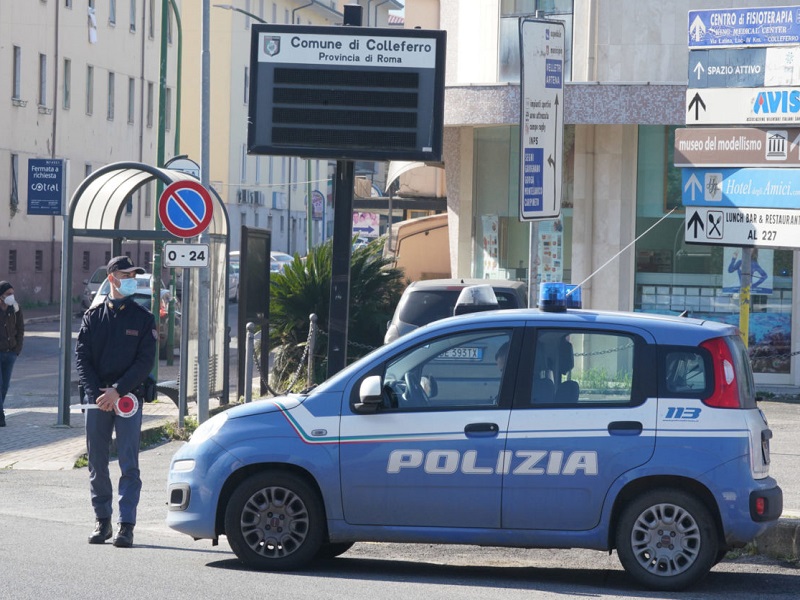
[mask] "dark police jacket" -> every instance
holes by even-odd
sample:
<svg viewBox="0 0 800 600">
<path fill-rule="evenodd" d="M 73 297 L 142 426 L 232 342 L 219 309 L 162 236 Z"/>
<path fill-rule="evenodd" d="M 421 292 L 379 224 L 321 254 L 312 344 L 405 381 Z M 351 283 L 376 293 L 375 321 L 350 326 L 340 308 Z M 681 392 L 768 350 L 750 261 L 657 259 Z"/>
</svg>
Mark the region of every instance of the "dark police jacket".
<svg viewBox="0 0 800 600">
<path fill-rule="evenodd" d="M 14 351 L 18 356 L 22 351 L 24 335 L 24 320 L 21 310 L 8 307 L 4 304 L 0 304 L 0 352 Z"/>
<path fill-rule="evenodd" d="M 85 312 L 77 339 L 76 364 L 81 386 L 92 404 L 102 392 L 100 388 L 110 387 L 116 384 L 120 397 L 132 391 L 136 393 L 154 366 L 158 335 L 152 313 L 129 298 L 113 303 L 109 300 Z"/>
</svg>

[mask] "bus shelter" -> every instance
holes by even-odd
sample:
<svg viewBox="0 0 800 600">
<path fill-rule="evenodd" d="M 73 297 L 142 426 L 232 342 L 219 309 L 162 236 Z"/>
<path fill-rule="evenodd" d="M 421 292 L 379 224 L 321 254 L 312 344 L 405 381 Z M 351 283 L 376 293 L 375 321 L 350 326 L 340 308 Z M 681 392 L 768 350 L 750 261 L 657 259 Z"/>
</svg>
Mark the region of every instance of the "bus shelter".
<svg viewBox="0 0 800 600">
<path fill-rule="evenodd" d="M 165 188 L 172 183 L 185 180 L 198 181 L 192 174 L 135 162 L 117 162 L 99 169 L 83 180 L 72 196 L 64 222 L 62 246 L 60 333 L 59 402 L 58 425 L 69 425 L 74 345 L 71 338 L 73 255 L 74 238 L 78 237 L 101 238 L 111 240 L 113 255 L 120 255 L 123 241 L 154 241 L 173 242 L 181 240 L 165 230 L 156 229 L 155 218 L 151 228 L 121 229 L 120 224 L 127 202 L 137 200 L 136 191 L 152 181 L 161 182 Z M 202 237 L 209 245 L 209 315 L 192 315 L 193 298 L 198 297 L 199 281 L 195 269 L 185 269 L 182 304 L 183 308 L 182 320 L 189 323 L 181 337 L 180 369 L 185 387 L 180 396 L 196 400 L 198 374 L 207 374 L 209 381 L 209 395 L 227 400 L 229 393 L 228 384 L 230 336 L 228 332 L 228 263 L 229 223 L 226 208 L 216 191 L 210 189 L 214 212 L 211 222 Z M 209 365 L 196 364 L 200 327 L 208 331 L 209 351 Z M 222 324 L 214 328 L 210 324 Z"/>
</svg>

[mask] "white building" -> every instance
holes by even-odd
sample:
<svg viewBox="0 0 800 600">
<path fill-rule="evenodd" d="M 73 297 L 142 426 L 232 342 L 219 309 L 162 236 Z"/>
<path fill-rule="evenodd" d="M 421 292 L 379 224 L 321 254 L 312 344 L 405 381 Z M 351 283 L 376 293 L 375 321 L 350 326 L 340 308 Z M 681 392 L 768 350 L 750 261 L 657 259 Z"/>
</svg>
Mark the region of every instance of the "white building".
<svg viewBox="0 0 800 600">
<path fill-rule="evenodd" d="M 68 197 L 88 174 L 107 164 L 121 160 L 156 164 L 161 16 L 161 0 L 42 0 L 0 2 L 0 80 L 9 92 L 0 111 L 0 188 L 8 199 L 0 204 L 0 278 L 10 280 L 23 303 L 53 303 L 60 299 L 60 280 L 62 217 L 27 215 L 28 161 L 37 157 L 69 160 Z M 83 287 L 82 281 L 110 258 L 111 244 L 108 240 L 78 239 L 72 257 L 75 276 L 70 294 L 77 299 Z M 132 198 L 122 216 L 121 227 L 153 229 L 155 200 L 152 184 Z M 169 28 L 166 125 L 166 148 L 173 149 L 175 128 L 176 53 L 173 27 Z M 152 257 L 152 243 L 125 243 L 123 248 L 138 264 L 149 265 Z"/>
<path fill-rule="evenodd" d="M 681 206 L 680 171 L 671 164 L 674 129 L 685 124 L 688 63 L 688 11 L 698 9 L 785 5 L 779 0 L 678 0 L 671 2 L 656 0 L 408 0 L 405 11 L 405 27 L 448 30 L 444 147 L 453 276 L 523 277 L 529 262 L 528 225 L 519 222 L 519 110 L 518 17 L 533 16 L 537 8 L 544 16 L 565 21 L 572 78 L 564 87 L 565 126 L 561 220 L 541 223 L 538 243 L 542 277 L 582 283 L 584 306 L 601 309 L 680 313 L 687 309 L 695 315 L 738 324 L 738 297 L 723 290 L 731 250 L 716 246 L 687 246 L 683 241 L 684 213 Z M 764 249 L 771 264 L 772 294 L 753 294 L 749 344 L 758 383 L 800 384 L 800 361 L 789 353 L 798 346 L 798 308 L 791 303 L 798 290 L 793 274 L 797 267 L 796 251 Z M 487 252 L 485 241 L 498 231 Z"/>
</svg>

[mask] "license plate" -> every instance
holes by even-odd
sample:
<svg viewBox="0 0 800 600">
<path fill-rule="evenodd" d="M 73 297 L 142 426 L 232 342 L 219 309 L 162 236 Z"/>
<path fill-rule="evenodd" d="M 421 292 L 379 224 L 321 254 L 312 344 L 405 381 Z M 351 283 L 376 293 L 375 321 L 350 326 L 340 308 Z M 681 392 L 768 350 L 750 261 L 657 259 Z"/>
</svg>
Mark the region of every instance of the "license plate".
<svg viewBox="0 0 800 600">
<path fill-rule="evenodd" d="M 453 348 L 444 352 L 438 356 L 439 359 L 446 360 L 456 360 L 479 361 L 483 360 L 483 348 L 475 347 L 460 347 L 458 348 Z"/>
</svg>

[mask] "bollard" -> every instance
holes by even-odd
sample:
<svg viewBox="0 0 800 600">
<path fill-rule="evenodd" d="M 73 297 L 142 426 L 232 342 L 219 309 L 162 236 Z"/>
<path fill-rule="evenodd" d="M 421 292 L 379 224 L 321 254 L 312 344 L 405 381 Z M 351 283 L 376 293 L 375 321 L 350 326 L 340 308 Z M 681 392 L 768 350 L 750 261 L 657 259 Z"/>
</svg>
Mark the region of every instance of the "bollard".
<svg viewBox="0 0 800 600">
<path fill-rule="evenodd" d="M 307 387 L 311 387 L 314 383 L 313 377 L 314 369 L 314 355 L 316 340 L 317 328 L 316 330 L 317 316 L 314 312 L 310 316 L 310 328 L 308 344 L 308 353 L 307 364 L 308 368 L 307 381 Z"/>
<path fill-rule="evenodd" d="M 256 327 L 253 322 L 248 322 L 246 326 L 247 335 L 246 336 L 246 353 L 244 381 L 244 402 L 247 403 L 252 401 L 252 386 L 253 372 L 254 350 L 254 335 Z"/>
</svg>

